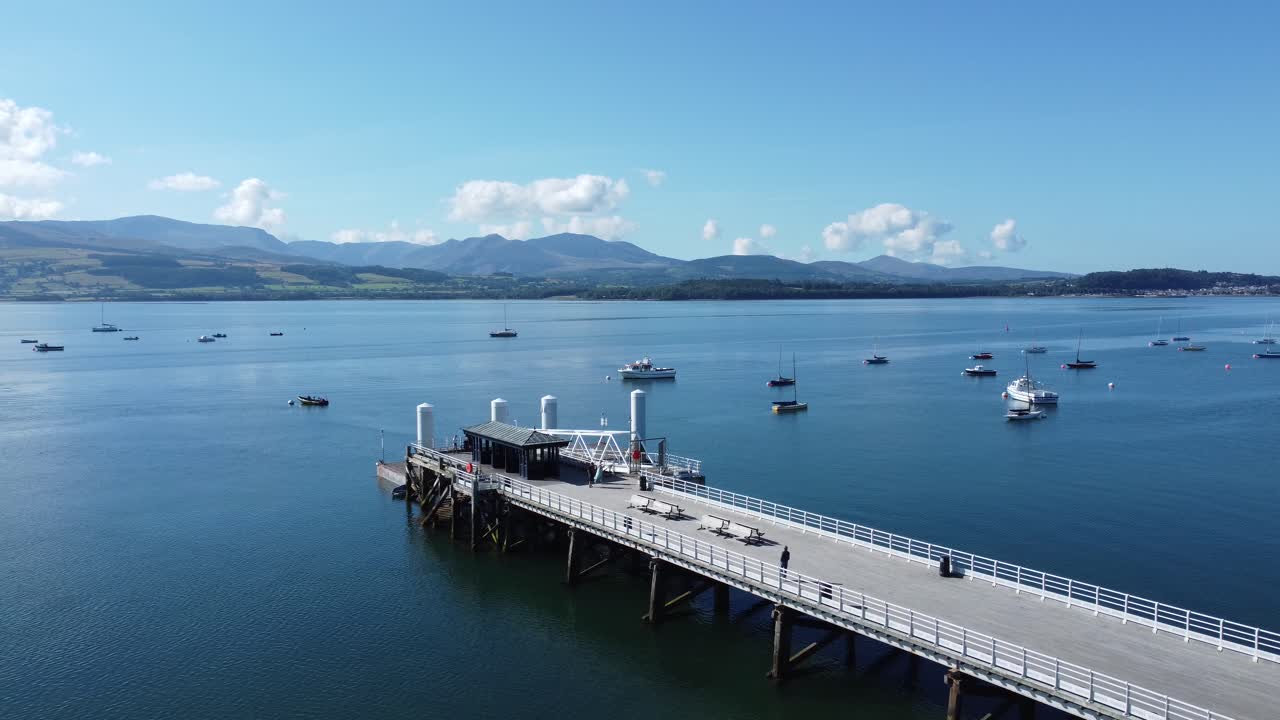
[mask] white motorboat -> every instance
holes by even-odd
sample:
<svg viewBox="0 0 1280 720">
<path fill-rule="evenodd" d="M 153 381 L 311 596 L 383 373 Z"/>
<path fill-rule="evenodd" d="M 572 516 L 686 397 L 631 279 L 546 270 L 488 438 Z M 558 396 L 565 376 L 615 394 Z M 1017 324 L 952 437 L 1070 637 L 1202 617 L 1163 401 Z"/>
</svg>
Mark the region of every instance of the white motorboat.
<svg viewBox="0 0 1280 720">
<path fill-rule="evenodd" d="M 645 356 L 640 360 L 626 364 L 618 370 L 619 376 L 624 379 L 675 379 L 677 369 L 669 367 L 658 367 L 654 365 L 649 357 Z"/>
<path fill-rule="evenodd" d="M 1057 405 L 1059 397 L 1056 392 L 1044 388 L 1042 384 L 1034 380 L 1030 371 L 1028 359 L 1024 376 L 1016 379 L 1007 386 L 1006 391 L 1009 398 L 1033 405 Z"/>
<path fill-rule="evenodd" d="M 208 336 L 202 335 L 198 337 L 197 342 L 204 343 L 210 343 L 215 342 L 215 338 Z"/>
</svg>

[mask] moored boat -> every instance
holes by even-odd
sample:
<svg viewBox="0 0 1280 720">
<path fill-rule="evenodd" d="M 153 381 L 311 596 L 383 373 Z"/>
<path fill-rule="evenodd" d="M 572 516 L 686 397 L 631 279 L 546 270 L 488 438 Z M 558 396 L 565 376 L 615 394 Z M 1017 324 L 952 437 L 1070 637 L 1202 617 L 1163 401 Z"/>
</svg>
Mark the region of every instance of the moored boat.
<svg viewBox="0 0 1280 720">
<path fill-rule="evenodd" d="M 649 357 L 645 356 L 640 360 L 626 364 L 618 370 L 619 376 L 624 379 L 675 379 L 677 369 L 669 367 L 658 367 L 654 365 Z"/>
<path fill-rule="evenodd" d="M 1027 354 L 1044 354 L 1047 352 L 1047 348 L 1043 346 L 1035 345 L 1029 346 L 1031 347 L 1024 348 L 1023 352 Z"/>
<path fill-rule="evenodd" d="M 1170 342 L 1161 338 L 1162 317 L 1158 320 L 1157 335 L 1149 342 L 1149 346 L 1154 347 L 1167 346 Z"/>
<path fill-rule="evenodd" d="M 285 334 L 282 332 L 270 332 L 269 335 L 273 337 L 277 337 L 282 336 Z"/>
<path fill-rule="evenodd" d="M 213 333 L 212 337 L 221 339 L 222 338 L 227 338 L 228 336 L 224 333 Z"/>
<path fill-rule="evenodd" d="M 793 399 L 789 400 L 772 401 L 771 410 L 774 414 L 780 414 L 800 412 L 808 409 L 807 403 L 798 401 L 798 391 L 797 374 L 795 370 L 795 357 L 793 353 L 793 372 L 792 377 Z"/>
<path fill-rule="evenodd" d="M 329 405 L 329 400 L 326 398 L 318 396 L 300 395 L 297 398 L 300 404 L 306 406 L 318 406 L 323 407 Z"/>
<path fill-rule="evenodd" d="M 105 322 L 105 315 L 104 304 L 100 303 L 100 325 L 91 328 L 92 332 L 118 332 L 122 329 L 112 324 Z"/>
<path fill-rule="evenodd" d="M 123 340 L 128 341 L 136 341 L 140 339 L 139 336 L 127 336 L 123 338 Z"/>
<path fill-rule="evenodd" d="M 518 332 L 507 327 L 507 307 L 504 303 L 504 329 L 492 331 L 488 334 L 492 338 L 513 338 L 518 336 Z"/>
<path fill-rule="evenodd" d="M 215 338 L 208 336 L 202 335 L 198 337 L 197 342 L 204 343 L 210 343 L 215 342 Z"/>
<path fill-rule="evenodd" d="M 878 338 L 873 344 L 873 351 L 870 358 L 864 359 L 863 363 L 866 365 L 873 365 L 886 364 L 890 361 L 887 356 L 882 356 L 878 354 Z"/>
<path fill-rule="evenodd" d="M 1045 411 L 1028 408 L 1011 408 L 1007 410 L 1005 417 L 1009 421 L 1021 421 L 1038 420 L 1045 417 Z"/>
<path fill-rule="evenodd" d="M 20 342 L 22 344 L 34 344 L 40 342 L 36 339 L 21 339 Z"/>
<path fill-rule="evenodd" d="M 1006 393 L 1009 398 L 1023 402 L 1029 405 L 1057 405 L 1059 396 L 1056 392 L 1045 389 L 1042 384 L 1034 380 L 1027 361 L 1025 375 L 1010 383 L 1006 389 Z"/>
<path fill-rule="evenodd" d="M 1188 344 L 1179 347 L 1178 351 L 1197 352 L 1204 351 L 1208 348 L 1203 345 Z"/>
<path fill-rule="evenodd" d="M 773 401 L 771 409 L 774 414 L 781 414 L 807 411 L 808 407 L 807 403 L 801 402 L 794 400 L 783 400 L 779 401 Z"/>
<path fill-rule="evenodd" d="M 767 387 L 782 387 L 794 385 L 795 381 L 794 377 L 787 377 L 782 374 L 781 364 L 782 352 L 780 347 L 778 362 L 778 373 L 777 377 L 767 381 Z"/>
<path fill-rule="evenodd" d="M 41 352 L 60 351 L 64 351 L 64 346 L 60 345 L 53 345 L 46 343 L 38 343 L 33 346 L 33 351 Z"/>
<path fill-rule="evenodd" d="M 980 360 L 984 360 L 993 359 L 992 353 L 985 351 L 981 351 L 975 353 L 970 356 L 971 359 Z"/>
<path fill-rule="evenodd" d="M 1280 350 L 1275 350 L 1269 349 L 1262 353 L 1257 353 L 1253 355 L 1253 359 L 1280 359 Z"/>
<path fill-rule="evenodd" d="M 998 373 L 995 369 L 987 368 L 982 365 L 977 365 L 963 370 L 962 374 L 969 376 L 977 376 L 981 377 L 994 376 Z"/>
<path fill-rule="evenodd" d="M 1077 352 L 1075 360 L 1065 363 L 1066 367 L 1072 369 L 1093 369 L 1097 367 L 1096 361 L 1090 360 L 1082 360 L 1080 357 L 1080 352 L 1082 340 L 1082 330 L 1078 340 Z"/>
</svg>

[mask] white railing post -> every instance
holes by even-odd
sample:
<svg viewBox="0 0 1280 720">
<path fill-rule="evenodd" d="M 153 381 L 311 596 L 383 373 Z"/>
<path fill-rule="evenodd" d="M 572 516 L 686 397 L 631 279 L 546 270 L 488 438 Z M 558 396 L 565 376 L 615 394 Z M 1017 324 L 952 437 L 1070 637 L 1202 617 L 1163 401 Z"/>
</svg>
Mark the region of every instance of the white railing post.
<svg viewBox="0 0 1280 720">
<path fill-rule="evenodd" d="M 1186 609 L 1186 616 L 1184 634 L 1184 642 L 1189 644 L 1191 625 L 1191 618 L 1190 611 Z"/>
<path fill-rule="evenodd" d="M 1254 628 L 1254 645 L 1253 662 L 1258 663 L 1260 646 L 1260 628 Z"/>
<path fill-rule="evenodd" d="M 1125 680 L 1124 685 L 1125 696 L 1124 697 L 1124 708 L 1126 715 L 1131 714 L 1132 707 L 1131 704 L 1131 691 L 1129 682 Z"/>
<path fill-rule="evenodd" d="M 1021 652 L 1021 664 L 1022 668 L 1021 673 L 1023 677 L 1028 677 L 1027 654 L 1027 650 L 1025 646 L 1023 646 Z"/>
<path fill-rule="evenodd" d="M 1225 622 L 1223 619 L 1219 619 L 1219 629 L 1218 646 L 1218 650 L 1220 653 L 1223 649 Z"/>
<path fill-rule="evenodd" d="M 1155 601 L 1153 608 L 1153 616 L 1152 633 L 1155 634 L 1158 632 L 1160 603 Z"/>
<path fill-rule="evenodd" d="M 1127 624 L 1128 619 L 1129 615 L 1129 604 L 1130 596 L 1126 593 L 1123 600 L 1122 624 Z"/>
<path fill-rule="evenodd" d="M 1060 688 L 1060 661 L 1056 657 L 1054 660 L 1054 689 L 1056 690 Z"/>
<path fill-rule="evenodd" d="M 1095 618 L 1099 614 L 1100 608 L 1100 587 L 1095 584 L 1095 603 L 1094 614 Z"/>
</svg>

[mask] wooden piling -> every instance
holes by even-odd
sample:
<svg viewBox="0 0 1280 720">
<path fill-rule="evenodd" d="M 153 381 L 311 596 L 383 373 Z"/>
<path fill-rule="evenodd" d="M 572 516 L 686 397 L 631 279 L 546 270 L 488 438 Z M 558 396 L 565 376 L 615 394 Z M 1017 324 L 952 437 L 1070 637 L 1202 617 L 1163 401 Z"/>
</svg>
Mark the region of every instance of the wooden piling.
<svg viewBox="0 0 1280 720">
<path fill-rule="evenodd" d="M 662 578 L 662 561 L 655 557 L 651 557 L 649 563 L 651 578 L 651 584 L 649 596 L 648 612 L 643 618 L 644 622 L 655 623 L 659 620 L 664 598 Z"/>
<path fill-rule="evenodd" d="M 944 681 L 949 685 L 949 693 L 946 720 L 959 720 L 961 711 L 962 689 L 962 680 L 963 676 L 958 669 L 952 669 L 947 672 L 944 677 Z"/>
<path fill-rule="evenodd" d="M 577 575 L 577 542 L 576 544 L 577 533 L 575 529 L 570 528 L 567 533 L 569 541 L 566 568 L 565 585 L 573 585 Z"/>
<path fill-rule="evenodd" d="M 772 666 L 768 678 L 775 680 L 784 680 L 789 669 L 793 614 L 791 610 L 778 604 L 771 613 L 774 623 Z"/>
</svg>

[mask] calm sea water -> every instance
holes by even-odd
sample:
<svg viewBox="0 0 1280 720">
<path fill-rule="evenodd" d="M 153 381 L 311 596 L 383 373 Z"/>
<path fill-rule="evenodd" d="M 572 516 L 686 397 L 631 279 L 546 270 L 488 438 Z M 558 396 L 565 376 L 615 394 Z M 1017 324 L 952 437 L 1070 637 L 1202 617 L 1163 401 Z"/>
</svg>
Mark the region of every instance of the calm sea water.
<svg viewBox="0 0 1280 720">
<path fill-rule="evenodd" d="M 419 401 L 436 405 L 438 434 L 487 419 L 488 400 L 504 396 L 515 420 L 533 425 L 543 393 L 559 396 L 561 426 L 625 428 L 631 384 L 616 380 L 616 367 L 643 354 L 680 369 L 677 382 L 649 385 L 649 433 L 669 436 L 673 452 L 703 458 L 711 483 L 1272 628 L 1280 626 L 1280 496 L 1276 466 L 1280 364 L 1249 359 L 1263 324 L 1280 316 L 1280 301 L 1262 299 L 1112 300 L 997 300 L 737 303 L 511 303 L 516 340 L 490 340 L 485 332 L 502 320 L 501 304 L 477 302 L 109 304 L 106 315 L 129 332 L 93 335 L 97 305 L 0 305 L 0 715 L 7 717 L 421 717 L 425 714 L 650 717 L 657 713 L 752 718 L 837 711 L 865 718 L 937 717 L 944 689 L 933 668 L 922 668 L 913 691 L 902 658 L 867 674 L 877 655 L 867 643 L 856 679 L 831 654 L 808 676 L 779 688 L 762 679 L 768 663 L 767 612 L 730 621 L 713 619 L 706 608 L 654 629 L 641 624 L 646 585 L 620 571 L 567 591 L 558 555 L 476 553 L 408 525 L 404 509 L 371 479 L 383 429 L 389 459 L 403 455 Z M 1031 369 L 1063 394 L 1062 405 L 1043 423 L 1007 425 L 999 392 L 1024 364 L 1016 349 L 1034 340 L 1050 349 Z M 776 372 L 780 347 L 796 354 L 805 415 L 773 417 L 765 381 Z M 1165 337 L 1178 327 L 1209 347 L 1203 354 L 1145 347 L 1163 315 Z M 998 379 L 960 377 L 977 349 L 992 350 Z M 1095 371 L 1061 371 L 1081 332 Z M 286 405 L 298 393 L 325 393 L 334 404 L 325 410 Z M 34 354 L 23 336 L 67 345 L 62 354 Z M 888 366 L 861 365 L 876 340 Z M 194 339 L 218 330 L 231 336 L 212 345 Z M 751 601 L 735 595 L 735 613 Z"/>
</svg>

